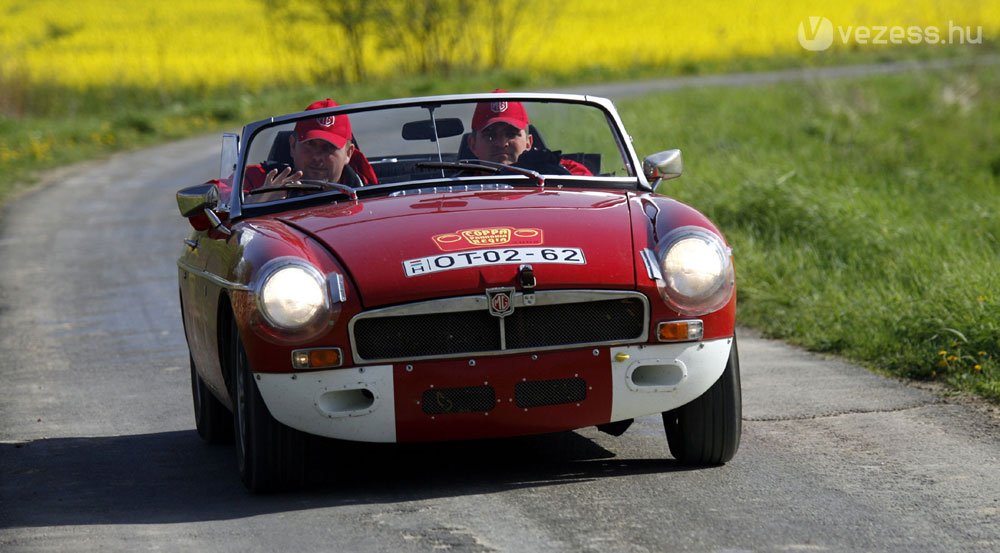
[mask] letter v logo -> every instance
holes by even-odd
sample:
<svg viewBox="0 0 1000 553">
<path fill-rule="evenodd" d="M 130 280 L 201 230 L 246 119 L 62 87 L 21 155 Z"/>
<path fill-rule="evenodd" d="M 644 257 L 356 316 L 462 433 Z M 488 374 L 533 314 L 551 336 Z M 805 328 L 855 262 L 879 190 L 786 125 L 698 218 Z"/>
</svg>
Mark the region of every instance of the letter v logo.
<svg viewBox="0 0 1000 553">
<path fill-rule="evenodd" d="M 805 49 L 811 51 L 820 51 L 828 49 L 833 44 L 834 33 L 833 24 L 829 19 L 819 16 L 809 16 L 808 23 L 805 21 L 800 22 L 798 29 L 798 39 L 801 46 Z"/>
</svg>

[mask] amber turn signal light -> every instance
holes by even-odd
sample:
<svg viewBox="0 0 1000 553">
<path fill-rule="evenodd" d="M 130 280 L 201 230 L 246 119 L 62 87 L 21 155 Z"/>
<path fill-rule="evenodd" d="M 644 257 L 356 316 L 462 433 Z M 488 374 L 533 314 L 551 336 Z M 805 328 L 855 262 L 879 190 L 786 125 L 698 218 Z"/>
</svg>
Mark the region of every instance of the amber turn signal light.
<svg viewBox="0 0 1000 553">
<path fill-rule="evenodd" d="M 677 342 L 694 341 L 702 339 L 703 335 L 703 322 L 700 320 L 686 320 L 684 321 L 672 321 L 659 323 L 657 330 L 657 337 L 660 342 Z"/>
<path fill-rule="evenodd" d="M 340 348 L 315 348 L 309 349 L 294 350 L 292 353 L 292 364 L 293 368 L 301 370 L 310 369 L 319 369 L 339 367 L 342 363 L 342 354 Z"/>
</svg>

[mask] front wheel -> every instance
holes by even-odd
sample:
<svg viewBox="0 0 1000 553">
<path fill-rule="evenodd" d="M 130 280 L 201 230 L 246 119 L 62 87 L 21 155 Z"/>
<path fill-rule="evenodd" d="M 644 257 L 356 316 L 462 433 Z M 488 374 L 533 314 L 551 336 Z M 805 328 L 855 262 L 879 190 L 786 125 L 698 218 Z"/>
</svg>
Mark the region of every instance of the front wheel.
<svg viewBox="0 0 1000 553">
<path fill-rule="evenodd" d="M 235 379 L 234 418 L 237 457 L 239 472 L 244 485 L 251 491 L 257 493 L 296 489 L 301 487 L 304 479 L 305 459 L 305 438 L 302 433 L 279 422 L 269 413 L 255 382 L 234 321 L 232 342 L 233 366 Z"/>
<path fill-rule="evenodd" d="M 197 431 L 200 437 L 208 443 L 213 444 L 227 443 L 233 439 L 233 423 L 232 416 L 229 411 L 212 393 L 197 372 L 193 359 L 190 355 L 190 364 L 193 404 Z"/>
<path fill-rule="evenodd" d="M 739 361 L 735 334 L 728 362 L 723 373 L 711 388 L 695 400 L 676 409 L 662 414 L 669 449 L 675 458 L 684 464 L 697 465 L 716 465 L 725 463 L 732 459 L 738 449 L 741 435 L 742 413 Z"/>
</svg>

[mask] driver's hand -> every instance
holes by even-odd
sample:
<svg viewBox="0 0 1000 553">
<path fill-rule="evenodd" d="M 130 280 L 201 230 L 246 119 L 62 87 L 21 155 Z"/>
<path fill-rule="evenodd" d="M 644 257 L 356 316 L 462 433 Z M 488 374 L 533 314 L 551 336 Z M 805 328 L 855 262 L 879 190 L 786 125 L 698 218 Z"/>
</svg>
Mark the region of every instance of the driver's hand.
<svg viewBox="0 0 1000 553">
<path fill-rule="evenodd" d="M 262 187 L 279 186 L 296 183 L 303 177 L 303 171 L 295 171 L 293 174 L 291 167 L 286 167 L 279 173 L 277 169 L 273 169 L 265 175 Z"/>
</svg>

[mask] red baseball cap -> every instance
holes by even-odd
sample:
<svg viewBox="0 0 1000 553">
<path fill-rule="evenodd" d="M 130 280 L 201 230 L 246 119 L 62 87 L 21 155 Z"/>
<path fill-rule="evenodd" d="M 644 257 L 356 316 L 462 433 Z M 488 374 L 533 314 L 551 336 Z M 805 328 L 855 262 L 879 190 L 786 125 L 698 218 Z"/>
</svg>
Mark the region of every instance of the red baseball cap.
<svg viewBox="0 0 1000 553">
<path fill-rule="evenodd" d="M 472 121 L 472 127 L 473 131 L 479 131 L 495 123 L 501 122 L 509 124 L 519 129 L 526 129 L 530 122 L 526 111 L 521 102 L 495 101 L 493 102 L 481 102 L 477 104 Z M 503 93 L 508 91 L 495 88 L 494 93 Z"/>
<path fill-rule="evenodd" d="M 324 140 L 339 148 L 343 148 L 352 137 L 352 128 L 347 115 L 328 115 L 328 116 L 298 121 L 295 126 L 295 133 L 298 141 L 304 141 L 316 139 Z M 330 98 L 311 103 L 305 110 L 319 109 L 339 106 Z"/>
</svg>

